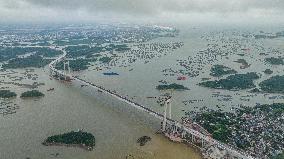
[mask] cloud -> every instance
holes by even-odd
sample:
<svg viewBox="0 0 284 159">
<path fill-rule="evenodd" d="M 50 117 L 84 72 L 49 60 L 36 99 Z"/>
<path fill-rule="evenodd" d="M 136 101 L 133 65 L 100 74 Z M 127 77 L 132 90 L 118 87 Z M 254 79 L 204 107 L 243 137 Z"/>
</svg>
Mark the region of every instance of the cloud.
<svg viewBox="0 0 284 159">
<path fill-rule="evenodd" d="M 140 14 L 145 14 L 161 12 L 217 12 L 221 13 L 236 12 L 244 12 L 249 11 L 254 9 L 273 10 L 284 10 L 284 0 L 24 0 L 28 3 L 41 6 L 58 8 L 63 9 L 74 9 L 83 8 L 93 12 L 99 11 L 116 12 Z"/>
<path fill-rule="evenodd" d="M 271 19 L 277 20 L 284 15 L 284 0 L 8 0 L 0 0 L 0 16 L 3 17 L 5 16 L 4 20 L 18 20 L 23 21 L 27 20 L 36 21 L 54 21 L 97 21 L 95 20 L 116 21 L 147 21 L 176 20 L 197 19 L 205 20 L 207 18 L 226 19 L 233 20 L 231 18 L 252 20 Z"/>
</svg>

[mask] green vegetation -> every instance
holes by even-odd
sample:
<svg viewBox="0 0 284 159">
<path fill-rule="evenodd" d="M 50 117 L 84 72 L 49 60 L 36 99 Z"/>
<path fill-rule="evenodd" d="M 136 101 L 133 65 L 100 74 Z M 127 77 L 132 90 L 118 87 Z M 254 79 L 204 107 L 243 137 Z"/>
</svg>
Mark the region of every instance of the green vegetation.
<svg viewBox="0 0 284 159">
<path fill-rule="evenodd" d="M 228 67 L 221 65 L 215 65 L 211 68 L 211 72 L 210 75 L 216 77 L 220 77 L 224 75 L 230 74 L 234 74 L 238 72 Z"/>
<path fill-rule="evenodd" d="M 284 31 L 280 31 L 282 32 L 276 32 L 274 36 L 274 34 L 264 34 L 262 31 L 262 34 L 258 34 L 253 36 L 257 39 L 271 39 L 284 37 Z"/>
<path fill-rule="evenodd" d="M 244 59 L 239 59 L 233 62 L 244 64 L 242 65 L 248 65 L 247 61 Z"/>
<path fill-rule="evenodd" d="M 23 93 L 22 93 L 20 97 L 22 98 L 33 97 L 41 97 L 45 95 L 37 90 L 30 90 L 32 91 L 27 91 Z"/>
<path fill-rule="evenodd" d="M 207 81 L 199 83 L 200 87 L 201 86 L 218 89 L 236 90 L 254 88 L 255 86 L 256 85 L 252 82 L 255 80 L 261 78 L 254 72 L 249 72 L 251 73 L 241 74 L 237 74 L 228 76 L 226 79 L 224 79 L 213 81 Z"/>
<path fill-rule="evenodd" d="M 268 69 L 267 69 L 263 72 L 266 74 L 272 74 L 274 72 L 272 70 Z"/>
<path fill-rule="evenodd" d="M 269 93 L 284 93 L 284 75 L 281 76 L 277 75 L 278 76 L 274 76 L 266 80 L 262 81 L 259 85 L 262 91 Z"/>
<path fill-rule="evenodd" d="M 18 96 L 17 95 L 15 92 L 11 92 L 10 90 L 0 90 L 0 98 L 10 98 Z"/>
<path fill-rule="evenodd" d="M 239 67 L 242 69 L 244 69 L 250 67 L 250 63 L 249 65 L 245 59 L 237 59 L 239 60 L 235 61 L 234 62 L 242 64 L 243 65 Z"/>
<path fill-rule="evenodd" d="M 125 44 L 118 45 L 112 44 L 111 44 L 107 46 L 106 49 L 108 51 L 113 51 L 114 50 L 120 52 L 127 51 L 131 49 Z"/>
<path fill-rule="evenodd" d="M 211 133 L 213 137 L 214 138 L 220 141 L 227 143 L 231 132 L 229 129 L 229 126 L 233 123 L 227 115 L 226 113 L 217 111 L 213 111 L 209 112 L 205 112 L 196 117 L 195 121 L 199 121 L 201 120 L 205 122 L 202 125 L 203 127 L 207 129 L 207 131 Z"/>
<path fill-rule="evenodd" d="M 278 58 L 272 57 L 268 58 L 265 58 L 265 61 L 270 64 L 273 65 L 284 65 L 284 61 L 283 58 L 279 57 Z"/>
<path fill-rule="evenodd" d="M 260 93 L 261 91 L 257 88 L 255 88 L 249 91 L 251 93 Z"/>
<path fill-rule="evenodd" d="M 71 132 L 57 135 L 51 136 L 46 139 L 43 143 L 43 145 L 62 145 L 79 146 L 88 150 L 92 150 L 95 145 L 95 137 L 90 133 L 85 132 L 81 131 L 76 132 L 72 131 Z"/>
<path fill-rule="evenodd" d="M 279 118 L 283 115 L 284 111 L 284 103 L 276 103 L 269 105 L 260 105 L 253 107 L 255 108 L 249 107 L 244 107 L 239 109 L 234 113 L 229 112 L 225 112 L 218 110 L 204 110 L 195 114 L 194 121 L 198 122 L 202 127 L 206 128 L 208 132 L 212 134 L 213 138 L 223 142 L 227 143 L 232 140 L 234 141 L 239 148 L 245 149 L 251 146 L 249 141 L 241 138 L 243 134 L 240 130 L 251 131 L 247 127 L 251 125 L 252 120 L 246 119 L 246 116 L 250 117 L 255 120 L 258 120 L 254 123 L 263 122 L 262 120 L 257 117 L 251 117 L 253 116 L 262 116 L 259 114 L 264 114 L 266 120 L 272 121 Z M 255 139 L 258 139 L 259 135 L 257 134 L 253 134 L 258 137 L 254 138 L 256 136 L 251 136 Z M 273 127 L 273 125 L 265 125 L 269 127 Z M 262 133 L 263 131 L 258 132 L 252 132 L 255 133 Z M 270 131 L 265 131 L 265 133 L 270 133 Z M 234 132 L 234 135 L 231 133 Z M 280 135 L 283 133 L 279 133 Z"/>
<path fill-rule="evenodd" d="M 265 35 L 259 34 L 261 35 L 255 35 L 253 36 L 257 39 L 273 39 L 278 37 L 274 35 Z"/>
<path fill-rule="evenodd" d="M 147 142 L 151 140 L 151 137 L 147 136 L 143 136 L 139 138 L 138 137 L 137 144 L 138 142 L 140 146 L 144 146 Z"/>
<path fill-rule="evenodd" d="M 277 155 L 271 158 L 274 159 L 284 159 L 284 152 L 282 152 L 282 153 Z"/>
<path fill-rule="evenodd" d="M 95 42 L 91 39 L 86 38 L 78 37 L 79 39 L 72 37 L 72 40 L 71 38 L 68 40 L 57 40 L 52 43 L 55 44 L 59 46 L 74 45 L 76 45 L 85 44 L 85 45 L 94 43 Z"/>
<path fill-rule="evenodd" d="M 9 60 L 7 64 L 3 64 L 2 67 L 4 69 L 10 69 L 23 68 L 32 67 L 36 67 L 38 68 L 43 67 L 51 62 L 51 60 L 43 59 L 41 56 L 34 55 L 24 58 L 17 58 Z"/>
<path fill-rule="evenodd" d="M 88 56 L 90 56 L 96 53 L 99 53 L 103 51 L 103 47 L 98 47 L 100 46 L 95 47 L 91 47 L 87 45 L 82 45 L 80 46 L 69 46 L 65 49 L 67 53 L 67 57 L 74 58 Z"/>
<path fill-rule="evenodd" d="M 79 71 L 89 69 L 87 68 L 91 65 L 90 62 L 94 62 L 97 60 L 95 59 L 77 59 L 75 60 L 71 60 L 69 61 L 69 65 L 71 69 L 71 70 L 75 71 Z M 61 62 L 57 64 L 56 67 L 57 69 L 62 70 L 64 69 L 63 62 Z"/>
<path fill-rule="evenodd" d="M 114 44 L 110 44 L 106 46 L 98 46 L 92 47 L 88 45 L 73 46 L 69 46 L 66 48 L 67 54 L 68 52 L 67 57 L 75 58 L 77 57 L 81 57 L 85 56 L 86 57 L 90 57 L 99 53 L 106 51 L 112 52 L 115 51 L 122 52 L 130 50 L 130 49 L 126 44 L 116 45 Z"/>
<path fill-rule="evenodd" d="M 101 61 L 103 63 L 109 63 L 112 59 L 109 57 L 103 57 L 98 60 Z"/>
<path fill-rule="evenodd" d="M 156 89 L 161 90 L 167 90 L 171 89 L 176 90 L 188 90 L 188 88 L 184 86 L 179 84 L 173 83 L 174 84 L 165 85 L 167 84 L 163 85 L 158 85 L 156 88 Z"/>
<path fill-rule="evenodd" d="M 41 47 L 0 47 L 0 61 L 7 61 L 14 58 L 17 58 L 17 56 L 22 55 L 28 54 L 29 53 L 33 53 L 35 55 L 46 57 L 51 57 L 56 56 L 62 54 L 62 52 L 61 51 L 49 48 Z"/>
</svg>

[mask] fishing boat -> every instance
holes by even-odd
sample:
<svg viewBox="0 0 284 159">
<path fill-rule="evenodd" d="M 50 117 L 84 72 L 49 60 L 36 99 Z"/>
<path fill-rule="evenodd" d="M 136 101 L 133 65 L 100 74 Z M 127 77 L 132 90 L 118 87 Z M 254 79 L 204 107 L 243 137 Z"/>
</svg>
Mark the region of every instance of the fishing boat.
<svg viewBox="0 0 284 159">
<path fill-rule="evenodd" d="M 50 88 L 46 91 L 54 91 L 54 88 Z"/>
<path fill-rule="evenodd" d="M 179 80 L 186 80 L 186 77 L 182 76 L 180 76 L 176 79 Z"/>
<path fill-rule="evenodd" d="M 112 72 L 106 72 L 102 74 L 106 75 L 120 75 L 118 73 Z"/>
<path fill-rule="evenodd" d="M 240 49 L 243 51 L 250 51 L 250 48 L 242 48 L 244 49 Z"/>
</svg>

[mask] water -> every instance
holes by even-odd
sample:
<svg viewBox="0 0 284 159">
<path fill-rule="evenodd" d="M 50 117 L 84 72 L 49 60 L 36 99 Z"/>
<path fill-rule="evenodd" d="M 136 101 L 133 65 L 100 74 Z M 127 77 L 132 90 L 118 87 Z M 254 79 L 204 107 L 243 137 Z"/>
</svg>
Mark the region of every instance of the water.
<svg viewBox="0 0 284 159">
<path fill-rule="evenodd" d="M 14 103 L 18 103 L 20 107 L 15 114 L 3 116 L 0 117 L 0 143 L 1 141 L 0 150 L 1 159 L 24 159 L 28 157 L 32 159 L 40 158 L 45 159 L 54 158 L 54 154 L 59 153 L 57 158 L 68 159 L 91 159 L 95 158 L 104 159 L 124 159 L 127 155 L 131 155 L 137 158 L 173 158 L 176 156 L 179 158 L 200 158 L 198 152 L 181 144 L 172 143 L 162 136 L 154 134 L 159 126 L 159 122 L 145 119 L 145 115 L 136 112 L 129 107 L 93 90 L 81 90 L 80 85 L 62 83 L 55 80 L 50 80 L 46 72 L 42 70 L 35 71 L 39 76 L 38 82 L 43 82 L 46 84 L 38 89 L 45 93 L 45 97 L 38 99 L 27 99 L 23 100 L 19 98 L 11 99 Z M 96 139 L 96 145 L 94 150 L 90 152 L 77 148 L 58 147 L 54 146 L 48 147 L 42 145 L 43 140 L 49 136 L 67 132 L 78 129 L 82 129 L 93 134 Z M 135 141 L 143 135 L 150 136 L 153 140 L 141 148 Z M 28 89 L 22 88 L 11 86 L 11 90 L 16 91 L 18 95 Z M 54 87 L 56 91 L 47 92 L 46 90 Z M 15 70 L 18 72 L 24 72 L 24 70 Z M 29 83 L 26 79 L 23 83 Z M 177 156 L 174 152 L 180 153 Z"/>
<path fill-rule="evenodd" d="M 267 104 L 275 102 L 283 102 L 283 95 L 279 94 L 253 93 L 249 93 L 248 90 L 233 91 L 210 89 L 196 85 L 201 82 L 203 78 L 210 78 L 210 80 L 219 80 L 209 75 L 211 66 L 215 64 L 221 64 L 237 70 L 239 73 L 256 72 L 262 77 L 254 82 L 257 84 L 275 75 L 283 75 L 283 65 L 275 66 L 267 65 L 264 61 L 264 57 L 274 57 L 281 56 L 281 52 L 284 51 L 283 38 L 273 39 L 266 39 L 256 40 L 253 38 L 247 40 L 242 37 L 241 34 L 256 33 L 260 31 L 257 29 L 231 27 L 227 28 L 221 27 L 212 28 L 184 27 L 181 32 L 179 37 L 171 38 L 162 38 L 151 41 L 148 43 L 157 42 L 184 42 L 184 46 L 161 57 L 152 59 L 149 63 L 145 64 L 140 61 L 132 64 L 128 67 L 110 67 L 110 70 L 119 73 L 119 76 L 106 76 L 101 73 L 108 71 L 104 69 L 100 71 L 93 70 L 96 66 L 91 67 L 89 70 L 80 74 L 81 77 L 96 84 L 101 85 L 111 90 L 115 90 L 122 95 L 133 97 L 134 100 L 159 112 L 163 112 L 163 108 L 157 103 L 155 99 L 148 99 L 147 96 L 159 96 L 167 92 L 161 92 L 155 89 L 157 85 L 162 84 L 157 81 L 164 80 L 170 83 L 179 83 L 189 88 L 189 91 L 176 91 L 173 93 L 172 110 L 174 119 L 179 120 L 184 114 L 187 111 L 197 110 L 203 107 L 208 107 L 216 110 L 216 105 L 222 106 L 223 110 L 229 111 L 233 108 L 242 105 L 249 106 L 253 106 L 257 103 Z M 184 60 L 190 57 L 195 57 L 201 61 L 209 60 L 205 57 L 199 57 L 199 51 L 207 49 L 207 44 L 215 43 L 221 46 L 220 38 L 224 38 L 226 42 L 231 39 L 238 41 L 242 48 L 250 48 L 251 52 L 245 53 L 240 50 L 231 53 L 227 56 L 219 57 L 213 62 L 201 65 L 200 75 L 196 77 L 189 77 L 184 81 L 177 81 L 177 77 L 182 74 L 174 74 L 174 76 L 164 76 L 162 70 L 169 68 L 176 70 L 183 69 L 178 64 L 177 60 Z M 258 55 L 263 51 L 258 50 L 262 45 L 265 49 L 264 52 L 268 52 L 273 48 L 281 51 L 277 54 L 271 53 L 267 56 L 262 56 Z M 239 59 L 245 59 L 251 66 L 245 69 L 240 69 L 241 64 L 234 62 Z M 221 99 L 221 97 L 212 97 L 217 91 L 222 96 L 231 96 L 231 100 L 226 101 Z M 181 102 L 188 100 L 202 100 L 199 102 L 185 105 Z M 268 68 L 275 72 L 271 75 L 266 75 L 262 72 Z M 208 42 L 201 36 L 208 36 L 212 39 L 217 40 L 217 42 Z M 281 29 L 269 28 L 265 29 L 274 32 L 281 31 Z M 275 96 L 279 98 L 272 100 L 268 98 Z M 246 56 L 239 56 L 240 53 L 244 53 Z M 133 71 L 128 70 L 133 69 Z"/>
</svg>

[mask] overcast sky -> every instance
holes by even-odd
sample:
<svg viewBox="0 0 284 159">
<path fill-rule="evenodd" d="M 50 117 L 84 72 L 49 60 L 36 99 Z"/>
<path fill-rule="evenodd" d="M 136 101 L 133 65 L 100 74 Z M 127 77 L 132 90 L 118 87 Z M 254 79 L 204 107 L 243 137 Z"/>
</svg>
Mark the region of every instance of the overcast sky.
<svg viewBox="0 0 284 159">
<path fill-rule="evenodd" d="M 221 21 L 228 22 L 232 21 L 237 22 L 253 22 L 255 21 L 272 23 L 278 21 L 284 21 L 284 0 L 0 0 L 0 22 L 94 22 L 98 21 L 107 22 L 171 22 L 188 21 L 192 22 L 197 21 Z"/>
</svg>

